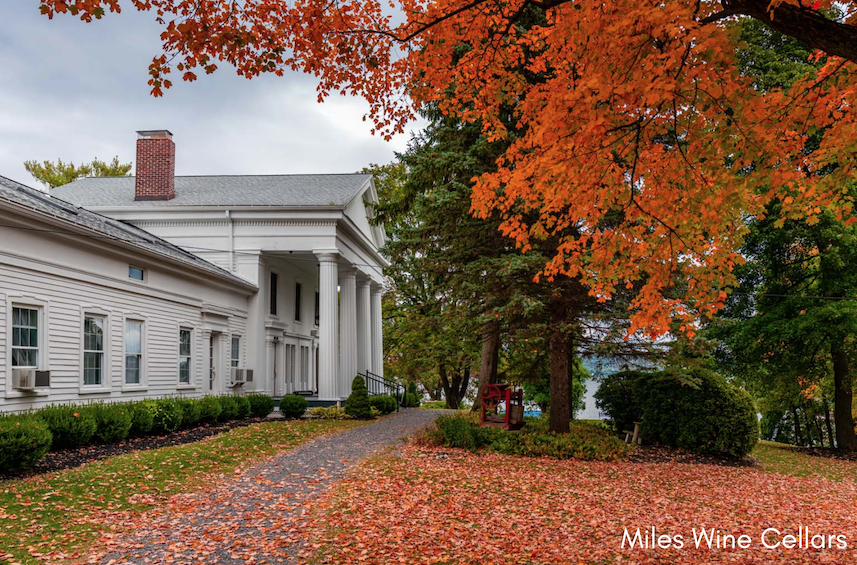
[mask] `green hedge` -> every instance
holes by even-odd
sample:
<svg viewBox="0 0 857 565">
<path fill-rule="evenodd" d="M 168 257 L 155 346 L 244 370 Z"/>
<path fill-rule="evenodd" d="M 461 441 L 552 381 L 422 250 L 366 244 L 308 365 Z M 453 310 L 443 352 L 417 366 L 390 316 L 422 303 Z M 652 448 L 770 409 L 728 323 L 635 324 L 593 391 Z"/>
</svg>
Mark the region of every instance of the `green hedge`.
<svg viewBox="0 0 857 565">
<path fill-rule="evenodd" d="M 251 394 L 246 397 L 250 405 L 250 416 L 263 418 L 269 415 L 274 410 L 275 404 L 274 399 L 268 395 L 260 394 Z"/>
<path fill-rule="evenodd" d="M 152 433 L 156 435 L 164 435 L 175 432 L 181 427 L 183 414 L 182 406 L 180 399 L 172 398 L 163 398 L 155 400 L 155 410 L 153 422 Z"/>
<path fill-rule="evenodd" d="M 200 422 L 208 424 L 213 424 L 218 422 L 222 411 L 221 403 L 217 397 L 207 396 L 199 399 L 200 413 Z"/>
<path fill-rule="evenodd" d="M 363 377 L 358 375 L 354 377 L 352 382 L 351 393 L 344 403 L 345 413 L 353 417 L 360 419 L 368 419 L 372 417 L 368 391 Z"/>
<path fill-rule="evenodd" d="M 237 405 L 237 418 L 245 418 L 250 416 L 251 412 L 251 405 L 249 401 L 246 397 L 239 396 L 235 397 Z"/>
<path fill-rule="evenodd" d="M 227 395 L 217 397 L 221 407 L 221 412 L 219 418 L 219 422 L 225 422 L 233 420 L 238 417 L 239 409 L 239 405 L 236 397 Z"/>
<path fill-rule="evenodd" d="M 128 438 L 133 422 L 133 413 L 129 406 L 124 403 L 115 403 L 111 404 L 99 403 L 91 404 L 91 409 L 95 416 L 97 422 L 97 426 L 95 436 L 96 441 L 107 444 L 117 443 Z"/>
<path fill-rule="evenodd" d="M 512 433 L 507 432 L 499 427 L 481 427 L 471 414 L 441 415 L 435 422 L 435 428 L 426 433 L 426 439 L 433 444 L 476 451 L 481 448 L 491 451 L 515 456 L 608 461 L 619 459 L 631 448 L 603 427 L 581 422 L 571 422 L 569 434 L 558 434 L 548 431 L 547 418 L 526 418 L 527 422 L 522 430 Z"/>
<path fill-rule="evenodd" d="M 387 395 L 378 395 L 369 397 L 370 406 L 378 410 L 383 415 L 396 411 L 398 404 L 394 397 Z"/>
<path fill-rule="evenodd" d="M 280 399 L 279 407 L 280 411 L 284 418 L 301 418 L 307 410 L 307 402 L 305 398 L 299 395 L 286 395 Z"/>
<path fill-rule="evenodd" d="M 0 415 L 0 471 L 10 471 L 15 472 L 31 469 L 47 452 L 51 446 L 53 438 L 46 421 L 39 417 L 29 414 L 25 415 Z"/>
<path fill-rule="evenodd" d="M 151 433 L 154 423 L 154 418 L 156 411 L 156 403 L 153 401 L 146 400 L 129 403 L 129 409 L 131 413 L 132 424 L 129 433 L 130 437 L 141 437 Z"/>
<path fill-rule="evenodd" d="M 69 405 L 50 405 L 38 411 L 39 416 L 50 431 L 52 438 L 50 446 L 52 450 L 72 449 L 87 445 L 92 441 L 98 425 L 95 415 L 91 409 L 85 406 Z"/>
</svg>

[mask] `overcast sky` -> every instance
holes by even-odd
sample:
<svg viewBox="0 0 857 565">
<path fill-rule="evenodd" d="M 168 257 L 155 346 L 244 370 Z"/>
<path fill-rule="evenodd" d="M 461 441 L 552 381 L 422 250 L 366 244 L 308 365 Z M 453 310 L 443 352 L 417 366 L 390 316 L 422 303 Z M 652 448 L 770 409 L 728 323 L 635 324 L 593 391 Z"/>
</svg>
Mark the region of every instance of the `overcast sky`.
<svg viewBox="0 0 857 565">
<path fill-rule="evenodd" d="M 159 28 L 151 13 L 138 13 L 126 5 L 122 15 L 109 14 L 102 20 L 87 24 L 68 16 L 50 20 L 38 13 L 39 0 L 6 0 L 0 26 L 0 174 L 31 186 L 37 185 L 21 164 L 26 160 L 90 161 L 94 156 L 107 161 L 117 154 L 123 162 L 134 161 L 136 130 L 169 128 L 176 144 L 177 174 L 351 173 L 371 163 L 387 163 L 393 159 L 393 150 L 404 150 L 410 135 L 400 135 L 389 143 L 371 135 L 368 123 L 361 120 L 368 106 L 360 99 L 333 96 L 323 104 L 317 104 L 313 78 L 295 74 L 244 79 L 224 64 L 215 74 L 187 84 L 178 79 L 162 99 L 149 96 L 147 68 L 152 57 L 160 53 Z"/>
</svg>

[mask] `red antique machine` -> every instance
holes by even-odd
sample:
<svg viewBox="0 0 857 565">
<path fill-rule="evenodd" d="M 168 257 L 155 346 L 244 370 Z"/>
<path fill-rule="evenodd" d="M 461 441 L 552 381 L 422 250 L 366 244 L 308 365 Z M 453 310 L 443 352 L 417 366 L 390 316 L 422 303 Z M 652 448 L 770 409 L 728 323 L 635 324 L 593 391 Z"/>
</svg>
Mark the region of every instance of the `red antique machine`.
<svg viewBox="0 0 857 565">
<path fill-rule="evenodd" d="M 524 425 L 523 389 L 514 389 L 513 385 L 503 384 L 488 384 L 483 387 L 481 391 L 482 410 L 481 415 L 481 426 L 500 426 L 507 430 L 518 430 Z M 499 412 L 500 404 L 504 404 L 505 412 Z"/>
</svg>

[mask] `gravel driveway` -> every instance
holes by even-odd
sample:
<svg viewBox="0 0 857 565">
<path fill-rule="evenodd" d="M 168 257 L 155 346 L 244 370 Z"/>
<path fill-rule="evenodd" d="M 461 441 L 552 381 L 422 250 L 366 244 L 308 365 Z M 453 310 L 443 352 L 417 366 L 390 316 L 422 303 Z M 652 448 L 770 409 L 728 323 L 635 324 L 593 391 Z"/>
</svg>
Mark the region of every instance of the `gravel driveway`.
<svg viewBox="0 0 857 565">
<path fill-rule="evenodd" d="M 134 532 L 103 540 L 109 553 L 102 559 L 103 563 L 245 564 L 292 563 L 302 541 L 301 518 L 317 495 L 326 490 L 362 460 L 385 448 L 396 445 L 399 441 L 432 422 L 440 412 L 431 410 L 407 409 L 372 424 L 313 440 L 297 448 L 244 471 L 201 493 L 176 495 L 149 515 L 133 521 Z"/>
</svg>

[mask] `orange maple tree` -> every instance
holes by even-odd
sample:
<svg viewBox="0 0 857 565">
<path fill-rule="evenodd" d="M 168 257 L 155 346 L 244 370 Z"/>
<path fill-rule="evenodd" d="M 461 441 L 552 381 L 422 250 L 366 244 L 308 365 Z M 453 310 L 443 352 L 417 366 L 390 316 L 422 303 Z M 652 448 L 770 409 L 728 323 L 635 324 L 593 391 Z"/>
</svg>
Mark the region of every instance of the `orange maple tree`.
<svg viewBox="0 0 857 565">
<path fill-rule="evenodd" d="M 317 76 L 319 101 L 336 92 L 365 97 L 375 132 L 388 137 L 401 130 L 420 105 L 434 103 L 465 120 L 480 120 L 490 138 L 512 140 L 496 171 L 476 180 L 472 210 L 478 215 L 501 214 L 503 231 L 526 251 L 534 238 L 560 241 L 543 275 L 579 277 L 600 300 L 608 300 L 619 286 L 635 285 L 641 289 L 632 306 L 632 329 L 660 335 L 676 320 L 691 334 L 696 320 L 719 309 L 728 291 L 747 217 L 762 214 L 767 204 L 779 199 L 788 216 L 812 220 L 825 208 L 850 222 L 853 205 L 841 188 L 854 174 L 855 119 L 853 113 L 857 29 L 852 25 L 853 0 L 836 3 L 846 14 L 836 21 L 827 16 L 832 0 L 805 4 L 800 0 L 499 0 L 193 0 L 129 0 L 135 8 L 154 12 L 163 27 L 163 51 L 149 66 L 152 95 L 161 96 L 175 70 L 188 82 L 226 62 L 246 77 L 297 70 Z M 754 17 L 816 49 L 820 72 L 796 82 L 789 91 L 755 92 L 736 64 L 735 16 Z M 50 17 L 67 12 L 87 21 L 120 10 L 119 0 L 40 0 L 41 11 Z M 530 9 L 544 11 L 543 25 L 520 25 Z M 823 130 L 820 147 L 807 151 L 807 140 Z M 511 112 L 517 129 L 507 130 Z"/>
</svg>

